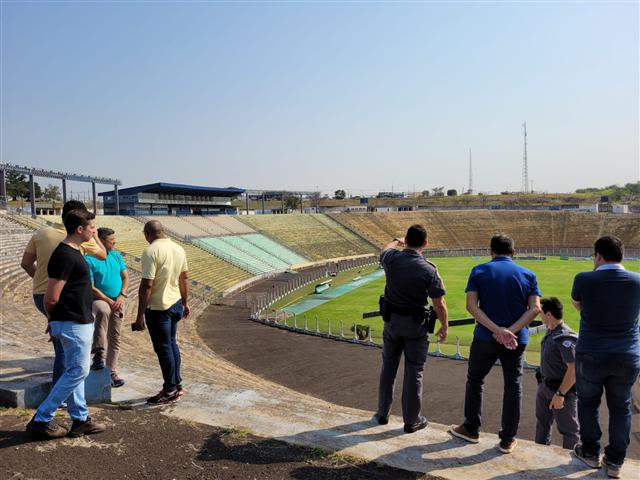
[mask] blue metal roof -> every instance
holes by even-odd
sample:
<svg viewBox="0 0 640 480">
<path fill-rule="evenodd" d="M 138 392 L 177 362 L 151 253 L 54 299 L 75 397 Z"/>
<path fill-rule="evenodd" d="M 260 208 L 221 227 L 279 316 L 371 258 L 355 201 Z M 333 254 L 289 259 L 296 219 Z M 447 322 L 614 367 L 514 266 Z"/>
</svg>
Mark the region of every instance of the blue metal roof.
<svg viewBox="0 0 640 480">
<path fill-rule="evenodd" d="M 244 189 L 232 187 L 225 188 L 215 187 L 209 187 L 159 182 L 156 183 L 126 188 L 118 190 L 119 195 L 134 195 L 140 193 L 161 193 L 170 194 L 193 195 L 218 196 L 230 197 L 245 193 Z M 99 193 L 100 196 L 114 195 L 114 190 Z"/>
</svg>

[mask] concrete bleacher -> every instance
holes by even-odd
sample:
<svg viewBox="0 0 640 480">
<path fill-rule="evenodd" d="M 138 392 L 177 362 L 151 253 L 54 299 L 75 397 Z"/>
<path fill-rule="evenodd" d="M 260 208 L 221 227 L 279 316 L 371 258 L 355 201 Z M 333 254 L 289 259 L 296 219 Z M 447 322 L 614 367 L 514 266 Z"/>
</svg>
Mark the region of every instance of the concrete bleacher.
<svg viewBox="0 0 640 480">
<path fill-rule="evenodd" d="M 233 217 L 229 216 L 200 216 L 196 215 L 182 216 L 159 215 L 151 217 L 139 217 L 145 221 L 154 219 L 160 221 L 168 232 L 174 235 L 185 239 L 190 238 L 196 238 L 231 235 L 237 235 L 256 232 L 252 228 Z"/>
<path fill-rule="evenodd" d="M 333 219 L 380 247 L 388 243 L 391 238 L 403 236 L 410 225 L 416 223 L 423 224 L 429 233 L 429 249 L 475 248 L 488 246 L 488 241 L 493 234 L 502 232 L 510 235 L 514 238 L 517 248 L 580 248 L 591 247 L 599 235 L 607 233 L 619 236 L 628 248 L 640 248 L 640 215 L 597 214 L 586 212 L 510 210 L 460 210 L 456 211 L 427 211 L 355 214 L 349 213 L 331 214 Z"/>
<path fill-rule="evenodd" d="M 208 235 L 207 231 L 203 230 L 194 224 L 185 217 L 181 216 L 161 215 L 146 217 L 140 217 L 142 221 L 157 220 L 161 222 L 165 230 L 176 236 L 183 238 L 192 237 L 196 238 Z"/>
<path fill-rule="evenodd" d="M 627 215 L 606 215 L 603 220 L 600 235 L 610 234 L 615 235 L 622 239 L 622 240 L 626 246 L 635 246 L 635 248 L 640 247 L 640 227 L 637 226 L 640 224 L 640 218 L 637 216 L 629 218 Z"/>
<path fill-rule="evenodd" d="M 288 265 L 251 244 L 240 240 L 239 237 L 231 236 L 225 237 L 208 237 L 195 239 L 194 244 L 202 246 L 216 255 L 256 275 L 286 269 Z"/>
<path fill-rule="evenodd" d="M 214 292 L 221 292 L 242 281 L 251 277 L 250 273 L 211 254 L 191 244 L 174 239 L 178 243 L 185 249 L 189 265 L 189 278 L 209 287 Z M 98 216 L 97 225 L 115 229 L 117 242 L 116 248 L 126 254 L 138 259 L 140 258 L 144 249 L 148 244 L 143 235 L 143 223 L 130 217 L 120 216 Z M 129 263 L 135 267 L 137 262 Z"/>
<path fill-rule="evenodd" d="M 273 256 L 283 261 L 289 265 L 301 265 L 309 262 L 304 257 L 263 235 L 254 233 L 241 236 L 242 239 L 253 244 L 263 250 L 270 253 Z"/>
<path fill-rule="evenodd" d="M 375 253 L 376 249 L 369 243 L 361 237 L 346 229 L 326 215 L 316 214 L 293 214 L 291 215 L 256 215 L 237 217 L 259 232 L 281 243 L 290 249 L 311 260 L 321 260 Z"/>
<path fill-rule="evenodd" d="M 215 225 L 223 229 L 228 233 L 225 234 L 242 234 L 255 233 L 254 229 L 232 216 L 227 216 L 222 215 L 218 216 L 201 217 L 204 221 Z"/>
</svg>

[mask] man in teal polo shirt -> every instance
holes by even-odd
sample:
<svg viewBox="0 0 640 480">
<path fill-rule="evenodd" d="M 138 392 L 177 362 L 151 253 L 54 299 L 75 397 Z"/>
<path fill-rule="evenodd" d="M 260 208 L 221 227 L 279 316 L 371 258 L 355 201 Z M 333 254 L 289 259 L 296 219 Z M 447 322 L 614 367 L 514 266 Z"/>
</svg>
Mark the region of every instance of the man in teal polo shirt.
<svg viewBox="0 0 640 480">
<path fill-rule="evenodd" d="M 93 361 L 90 369 L 97 370 L 105 368 L 105 350 L 106 352 L 106 366 L 111 370 L 111 383 L 113 387 L 120 387 L 126 382 L 118 376 L 118 361 L 120 346 L 120 332 L 125 310 L 125 302 L 129 280 L 127 268 L 120 254 L 114 248 L 116 242 L 115 233 L 111 228 L 99 228 L 98 236 L 103 243 L 107 252 L 106 260 L 99 260 L 93 257 L 85 257 L 89 267 L 94 298 L 92 310 L 95 321 L 95 328 L 92 349 Z"/>
</svg>

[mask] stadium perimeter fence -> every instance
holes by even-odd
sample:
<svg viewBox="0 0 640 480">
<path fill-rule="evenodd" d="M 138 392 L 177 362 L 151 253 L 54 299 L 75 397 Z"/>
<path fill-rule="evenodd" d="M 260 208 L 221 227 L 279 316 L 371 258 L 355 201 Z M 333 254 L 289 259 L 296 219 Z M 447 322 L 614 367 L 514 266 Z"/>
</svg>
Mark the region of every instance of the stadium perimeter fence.
<svg viewBox="0 0 640 480">
<path fill-rule="evenodd" d="M 303 275 L 287 284 L 254 298 L 245 297 L 245 306 L 249 307 L 251 312 L 250 317 L 253 321 L 276 328 L 313 336 L 372 347 L 381 348 L 382 344 L 375 342 L 371 335 L 371 327 L 359 329 L 357 324 L 345 325 L 343 321 L 338 321 L 339 328 L 332 327 L 332 321 L 328 321 L 326 331 L 322 331 L 318 317 L 310 318 L 304 315 L 289 314 L 281 310 L 270 310 L 270 307 L 287 295 L 309 284 L 330 276 L 331 273 L 328 268 L 324 272 L 319 270 Z M 548 256 L 558 256 L 564 259 L 590 260 L 594 249 L 583 247 L 574 248 L 519 248 L 516 256 L 543 260 Z M 443 257 L 490 257 L 490 249 L 483 247 L 473 248 L 448 249 L 426 251 L 425 256 L 434 258 Z M 451 355 L 443 353 L 439 342 L 435 342 L 435 350 L 428 353 L 431 356 L 465 361 L 469 359 L 463 355 L 460 346 L 460 339 L 456 337 L 456 351 Z M 378 264 L 378 259 L 375 255 L 369 258 L 358 259 L 353 264 L 345 263 L 339 271 Z M 625 259 L 636 259 L 640 254 L 640 249 L 627 249 Z M 530 328 L 530 335 L 546 331 L 544 326 Z M 538 366 L 528 362 L 525 357 L 524 368 L 535 368 Z M 348 330 L 345 334 L 345 326 Z"/>
</svg>

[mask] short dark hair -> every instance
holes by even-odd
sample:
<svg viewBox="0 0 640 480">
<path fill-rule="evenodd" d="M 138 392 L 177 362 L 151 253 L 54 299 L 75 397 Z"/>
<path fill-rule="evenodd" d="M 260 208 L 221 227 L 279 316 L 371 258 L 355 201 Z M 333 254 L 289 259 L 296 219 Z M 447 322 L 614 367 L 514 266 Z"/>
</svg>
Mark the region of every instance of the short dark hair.
<svg viewBox="0 0 640 480">
<path fill-rule="evenodd" d="M 599 254 L 603 257 L 605 261 L 612 262 L 621 262 L 624 256 L 624 245 L 621 239 L 615 236 L 606 235 L 597 239 L 594 245 L 594 249 L 595 253 Z"/>
<path fill-rule="evenodd" d="M 74 234 L 78 227 L 86 227 L 91 220 L 95 219 L 95 214 L 85 209 L 84 210 L 78 209 L 70 211 L 65 215 L 64 224 L 67 234 Z"/>
<path fill-rule="evenodd" d="M 427 239 L 427 231 L 422 225 L 418 224 L 414 224 L 408 228 L 407 232 L 405 236 L 405 243 L 408 247 L 413 248 L 418 248 L 422 247 Z"/>
<path fill-rule="evenodd" d="M 63 224 L 65 219 L 65 218 L 68 213 L 74 210 L 87 210 L 86 206 L 84 203 L 77 200 L 70 200 L 66 202 L 65 203 L 62 210 L 62 216 Z"/>
<path fill-rule="evenodd" d="M 102 227 L 97 229 L 99 240 L 103 241 L 109 236 L 114 234 L 115 232 L 112 228 Z"/>
<path fill-rule="evenodd" d="M 559 319 L 563 319 L 563 305 L 561 301 L 556 297 L 547 297 L 549 298 L 544 298 L 540 301 L 542 312 L 546 313 L 550 312 L 554 318 Z"/>
<path fill-rule="evenodd" d="M 513 255 L 515 247 L 513 239 L 507 235 L 503 234 L 497 234 L 499 235 L 494 235 L 491 239 L 490 245 L 491 251 L 497 255 Z"/>
</svg>

